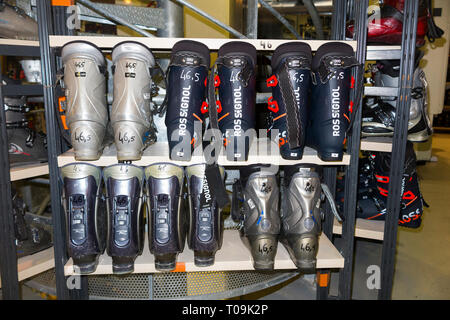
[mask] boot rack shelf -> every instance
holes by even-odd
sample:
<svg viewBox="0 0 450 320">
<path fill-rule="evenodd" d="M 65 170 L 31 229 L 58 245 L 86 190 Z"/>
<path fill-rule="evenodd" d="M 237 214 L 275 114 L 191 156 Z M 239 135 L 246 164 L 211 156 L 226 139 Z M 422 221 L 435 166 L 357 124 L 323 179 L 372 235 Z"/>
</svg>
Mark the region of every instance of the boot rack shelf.
<svg viewBox="0 0 450 320">
<path fill-rule="evenodd" d="M 35 164 L 28 164 L 10 168 L 10 179 L 11 181 L 15 181 L 30 178 L 48 174 L 49 172 L 48 163 L 39 163 Z"/>
</svg>

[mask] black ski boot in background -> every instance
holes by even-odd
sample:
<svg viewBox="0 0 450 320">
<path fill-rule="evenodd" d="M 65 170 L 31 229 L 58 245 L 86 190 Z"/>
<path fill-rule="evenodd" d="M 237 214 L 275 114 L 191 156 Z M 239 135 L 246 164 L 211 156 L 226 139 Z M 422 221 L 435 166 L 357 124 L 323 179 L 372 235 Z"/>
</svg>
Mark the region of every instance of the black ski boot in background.
<svg viewBox="0 0 450 320">
<path fill-rule="evenodd" d="M 277 175 L 265 170 L 264 166 L 253 165 L 240 169 L 240 179 L 235 183 L 233 193 L 232 213 L 235 220 L 241 221 L 241 227 L 240 232 L 243 242 L 249 249 L 251 253 L 255 270 L 273 270 L 274 266 L 274 260 L 276 255 L 280 230 L 279 191 Z"/>
<path fill-rule="evenodd" d="M 285 159 L 301 159 L 303 155 L 303 149 L 305 144 L 306 130 L 308 115 L 309 90 L 311 81 L 311 62 L 312 58 L 311 49 L 309 45 L 305 43 L 286 43 L 276 48 L 272 58 L 272 65 L 273 75 L 267 81 L 267 86 L 272 88 L 273 96 L 268 99 L 268 108 L 272 113 L 272 124 L 269 130 L 278 130 L 280 154 Z"/>
<path fill-rule="evenodd" d="M 143 191 L 144 175 L 144 170 L 140 167 L 129 164 L 116 164 L 104 168 L 103 175 L 106 187 L 108 220 L 108 225 L 107 254 L 112 257 L 114 274 L 122 274 L 134 272 L 134 261 L 142 252 L 144 243 L 145 225 L 144 216 L 142 208 L 144 189 Z"/>
<path fill-rule="evenodd" d="M 148 223 L 148 231 L 150 252 L 155 256 L 155 269 L 162 271 L 170 271 L 176 268 L 177 255 L 183 251 L 185 243 L 186 231 L 186 226 L 183 209 L 184 200 L 182 196 L 183 192 L 184 174 L 182 167 L 167 163 L 156 163 L 145 168 L 145 172 L 147 192 L 147 205 L 149 214 Z"/>
<path fill-rule="evenodd" d="M 247 161 L 249 150 L 252 140 L 256 133 L 255 129 L 256 77 L 255 71 L 256 67 L 256 48 L 252 45 L 244 42 L 234 41 L 225 44 L 219 48 L 218 57 L 216 61 L 218 74 L 213 83 L 209 83 L 209 87 L 213 85 L 218 88 L 219 98 L 217 109 L 218 125 L 223 137 L 227 159 L 231 161 Z M 215 97 L 209 97 L 209 101 L 210 106 L 216 104 Z"/>
<path fill-rule="evenodd" d="M 312 100 L 309 112 L 310 118 L 310 125 L 307 137 L 307 144 L 316 149 L 319 157 L 324 161 L 341 161 L 343 156 L 343 149 L 346 137 L 347 130 L 351 121 L 353 105 L 350 101 L 350 90 L 353 86 L 351 72 L 351 68 L 359 65 L 357 60 L 355 59 L 352 47 L 347 44 L 335 42 L 331 42 L 323 45 L 318 49 L 312 60 L 312 69 L 314 73 L 314 77 L 312 89 Z"/>
<path fill-rule="evenodd" d="M 67 244 L 69 256 L 73 259 L 74 265 L 78 268 L 80 273 L 85 274 L 94 272 L 97 266 L 98 258 L 104 251 L 105 247 L 107 228 L 106 213 L 104 209 L 104 204 L 101 194 L 102 176 L 100 167 L 85 163 L 74 163 L 63 166 L 60 170 L 60 173 L 63 184 L 63 193 L 62 200 L 66 215 L 67 237 Z"/>
<path fill-rule="evenodd" d="M 4 104 L 6 120 L 6 125 L 9 147 L 9 161 L 11 167 L 32 163 L 46 162 L 48 159 L 46 144 L 46 138 L 45 134 L 35 131 L 29 127 L 29 122 L 25 115 L 29 108 L 26 104 L 25 97 L 21 98 L 5 97 L 4 100 Z"/>
<path fill-rule="evenodd" d="M 167 74 L 167 79 L 168 85 L 166 93 L 167 97 L 167 111 L 165 122 L 167 129 L 167 136 L 169 143 L 169 155 L 171 160 L 179 160 L 190 161 L 193 150 L 198 144 L 202 128 L 201 123 L 197 131 L 194 125 L 195 122 L 203 123 L 203 113 L 207 113 L 206 96 L 206 91 L 207 79 L 210 62 L 210 53 L 209 48 L 199 42 L 188 40 L 183 40 L 176 43 L 173 48 Z"/>
<path fill-rule="evenodd" d="M 206 164 L 197 164 L 186 167 L 186 172 L 189 194 L 189 208 L 190 212 L 189 227 L 189 231 L 187 237 L 189 248 L 194 251 L 194 262 L 196 266 L 204 267 L 209 266 L 214 264 L 215 252 L 221 248 L 223 237 L 223 221 L 221 211 L 214 196 L 211 193 L 210 187 L 206 178 L 205 172 Z M 220 166 L 220 171 L 223 178 L 225 174 L 225 170 Z"/>
<path fill-rule="evenodd" d="M 322 223 L 323 215 L 321 211 L 322 192 L 329 199 L 333 212 L 339 221 L 343 221 L 337 212 L 337 209 L 327 186 L 321 183 L 321 168 L 316 165 L 306 165 L 288 166 L 284 166 L 284 184 L 282 194 L 281 226 L 280 241 L 286 248 L 292 260 L 299 270 L 303 272 L 311 272 L 315 271 L 316 265 L 316 258 L 319 247 L 319 236 L 322 231 Z"/>
</svg>

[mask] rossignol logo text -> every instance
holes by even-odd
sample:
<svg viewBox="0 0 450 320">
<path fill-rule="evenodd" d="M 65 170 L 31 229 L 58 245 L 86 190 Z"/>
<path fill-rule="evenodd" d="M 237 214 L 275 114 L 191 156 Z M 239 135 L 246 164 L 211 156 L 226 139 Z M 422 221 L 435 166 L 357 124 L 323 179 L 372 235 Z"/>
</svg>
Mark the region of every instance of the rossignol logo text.
<svg viewBox="0 0 450 320">
<path fill-rule="evenodd" d="M 203 192 L 206 203 L 209 203 L 211 201 L 211 197 L 209 185 L 207 181 L 206 175 L 205 177 L 204 175 L 203 181 L 202 192 Z"/>
<path fill-rule="evenodd" d="M 182 88 L 182 94 L 180 108 L 179 117 L 180 115 L 178 127 L 179 135 L 181 136 L 185 136 L 186 134 L 186 126 L 188 119 L 187 120 L 188 114 L 189 103 L 191 92 L 191 84 L 187 87 Z"/>
<path fill-rule="evenodd" d="M 234 136 L 241 136 L 242 134 L 242 115 L 243 117 L 242 108 L 242 86 L 238 86 L 240 87 L 234 89 L 233 92 L 234 113 Z"/>
<path fill-rule="evenodd" d="M 340 88 L 339 85 L 337 89 L 332 89 L 332 115 L 333 121 L 332 119 L 333 128 L 332 126 L 333 132 L 333 136 L 338 137 L 340 136 Z"/>
</svg>

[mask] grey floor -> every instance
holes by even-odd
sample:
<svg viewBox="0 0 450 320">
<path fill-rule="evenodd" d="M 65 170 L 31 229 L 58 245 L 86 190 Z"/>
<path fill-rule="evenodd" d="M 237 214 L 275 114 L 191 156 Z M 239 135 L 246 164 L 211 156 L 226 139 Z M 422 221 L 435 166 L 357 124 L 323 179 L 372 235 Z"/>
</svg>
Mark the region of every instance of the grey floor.
<svg viewBox="0 0 450 320">
<path fill-rule="evenodd" d="M 450 210 L 449 206 L 450 188 L 450 134 L 434 134 L 433 139 L 433 156 L 437 157 L 438 162 L 429 162 L 425 165 L 418 166 L 421 190 L 426 201 L 430 204 L 430 208 L 425 208 L 422 225 L 419 229 L 414 230 L 405 228 L 399 228 L 398 233 L 396 263 L 393 285 L 392 299 L 450 299 Z M 367 268 L 372 265 L 380 265 L 382 242 L 376 241 L 357 239 L 355 245 L 355 254 L 354 275 L 352 295 L 352 299 L 377 299 L 377 289 L 368 289 L 367 284 L 368 275 Z M 316 299 L 315 285 L 312 278 L 297 277 L 278 286 L 242 297 L 240 299 L 272 299 L 279 300 Z M 23 285 L 22 292 L 23 299 L 49 299 Z M 338 274 L 334 273 L 331 280 L 330 294 L 337 295 Z M 341 239 L 337 238 L 336 245 L 339 249 Z"/>
</svg>

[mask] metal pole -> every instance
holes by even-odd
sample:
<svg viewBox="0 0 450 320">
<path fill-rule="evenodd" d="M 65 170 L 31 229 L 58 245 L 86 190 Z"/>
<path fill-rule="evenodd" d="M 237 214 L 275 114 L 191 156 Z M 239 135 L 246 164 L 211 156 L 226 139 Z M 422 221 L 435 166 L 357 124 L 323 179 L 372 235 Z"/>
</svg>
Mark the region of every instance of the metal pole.
<svg viewBox="0 0 450 320">
<path fill-rule="evenodd" d="M 205 12 L 199 9 L 185 0 L 170 0 L 176 2 L 185 6 L 198 14 L 214 23 L 235 36 L 242 39 L 247 39 L 247 37 L 239 32 L 233 28 L 223 23 Z"/>
<path fill-rule="evenodd" d="M 396 150 L 392 154 L 390 168 L 387 208 L 382 252 L 381 277 L 381 288 L 378 294 L 378 299 L 391 299 L 394 273 L 397 235 L 399 213 L 401 209 L 401 201 L 403 190 L 402 185 L 402 181 L 404 170 L 409 114 L 411 99 L 411 91 L 414 69 L 416 33 L 416 29 L 418 18 L 418 1 L 405 1 L 402 41 L 402 57 L 400 66 L 399 89 L 399 98 L 397 102 L 394 133 L 392 150 Z"/>
<path fill-rule="evenodd" d="M 107 18 L 119 24 L 126 26 L 131 29 L 146 37 L 155 37 L 154 35 L 148 32 L 147 32 L 136 26 L 127 22 L 127 21 L 112 13 L 104 11 L 103 8 L 102 8 L 88 0 L 78 0 L 76 1 L 91 9 L 97 12 Z"/>
<path fill-rule="evenodd" d="M 54 105 L 55 89 L 55 65 L 49 42 L 49 31 L 51 28 L 50 1 L 37 1 L 37 10 L 40 48 L 41 58 L 42 80 L 44 95 L 47 138 L 48 160 L 50 180 L 50 191 L 52 195 L 51 200 L 53 228 L 53 238 L 55 262 L 56 286 L 57 297 L 60 299 L 67 299 L 70 297 L 64 275 L 64 265 L 67 261 L 65 235 L 65 224 L 61 202 L 61 187 L 59 183 L 59 171 L 57 161 L 57 140 L 60 136 L 57 129 L 55 109 Z"/>
<path fill-rule="evenodd" d="M 258 0 L 259 3 L 266 9 L 284 25 L 296 38 L 297 39 L 302 39 L 302 37 L 300 36 L 292 25 L 277 11 L 271 6 L 263 0 Z"/>
<path fill-rule="evenodd" d="M 257 39 L 258 35 L 258 0 L 247 0 L 247 15 L 246 34 L 248 38 L 253 39 Z"/>
<path fill-rule="evenodd" d="M 354 249 L 354 242 L 356 215 L 358 180 L 359 158 L 361 126 L 362 95 L 359 101 L 354 101 L 354 105 L 359 107 L 352 112 L 356 112 L 351 134 L 348 138 L 347 148 L 350 152 L 351 156 L 349 165 L 346 169 L 346 174 L 344 204 L 344 211 L 345 219 L 342 232 L 343 244 L 341 251 L 344 257 L 344 268 L 340 270 L 339 279 L 338 298 L 347 300 L 351 299 L 352 280 Z M 357 45 L 356 57 L 359 63 L 365 65 L 366 50 L 367 14 L 368 0 L 356 0 L 356 15 L 355 38 Z M 356 98 L 355 92 L 363 85 L 364 77 L 360 72 L 354 72 L 355 80 L 355 87 L 352 93 L 352 101 Z"/>
<path fill-rule="evenodd" d="M 344 40 L 345 38 L 346 13 L 347 9 L 347 5 L 346 0 L 333 0 L 333 4 L 332 27 L 332 36 L 331 38 L 335 40 Z"/>
<path fill-rule="evenodd" d="M 9 152 L 9 145 L 6 126 L 6 119 L 4 107 L 3 90 L 0 83 L 0 186 L 1 190 L 0 201 L 0 271 L 2 287 L 2 295 L 4 300 L 14 300 L 20 298 L 19 289 L 17 259 L 15 240 L 14 223 L 12 209 L 12 201 L 10 175 Z M 0 68 L 1 71 L 1 63 Z"/>
</svg>

